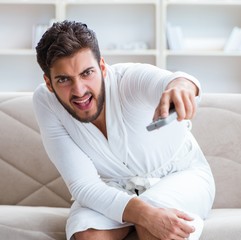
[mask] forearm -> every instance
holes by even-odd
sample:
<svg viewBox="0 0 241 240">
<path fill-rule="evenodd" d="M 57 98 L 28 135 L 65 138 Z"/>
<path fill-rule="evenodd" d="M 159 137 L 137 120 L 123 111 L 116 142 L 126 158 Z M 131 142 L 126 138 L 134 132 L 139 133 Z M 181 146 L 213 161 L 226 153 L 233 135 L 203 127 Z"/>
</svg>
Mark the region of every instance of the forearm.
<svg viewBox="0 0 241 240">
<path fill-rule="evenodd" d="M 124 211 L 123 214 L 123 222 L 128 222 L 132 223 L 136 225 L 145 226 L 145 222 L 151 212 L 154 211 L 155 208 L 136 197 L 130 200 L 126 206 Z"/>
<path fill-rule="evenodd" d="M 138 198 L 134 198 L 129 201 L 124 211 L 123 217 L 123 221 L 130 222 L 146 230 L 149 234 L 158 239 L 180 239 L 180 235 L 181 236 L 186 239 L 195 229 L 185 222 L 194 220 L 186 214 L 175 209 L 161 208 L 157 208 L 152 206 Z"/>
</svg>

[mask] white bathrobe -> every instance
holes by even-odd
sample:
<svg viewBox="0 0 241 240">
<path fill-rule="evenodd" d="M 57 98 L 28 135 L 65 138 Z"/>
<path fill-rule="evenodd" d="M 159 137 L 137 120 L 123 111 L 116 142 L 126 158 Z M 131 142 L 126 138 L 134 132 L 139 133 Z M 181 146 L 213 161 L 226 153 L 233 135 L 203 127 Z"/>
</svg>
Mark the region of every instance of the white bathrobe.
<svg viewBox="0 0 241 240">
<path fill-rule="evenodd" d="M 122 222 L 122 217 L 125 207 L 130 199 L 136 196 L 135 189 L 139 190 L 139 197 L 155 206 L 162 207 L 171 207 L 181 209 L 199 215 L 202 219 L 206 216 L 212 205 L 214 194 L 214 185 L 210 168 L 190 132 L 190 121 L 174 122 L 156 131 L 148 132 L 145 127 L 152 121 L 153 114 L 162 94 L 169 82 L 178 77 L 184 77 L 190 79 L 200 88 L 199 83 L 193 76 L 180 72 L 172 73 L 147 64 L 138 64 L 128 63 L 109 66 L 105 80 L 106 102 L 106 121 L 108 141 L 104 136 L 92 123 L 82 123 L 72 117 L 58 101 L 53 93 L 49 92 L 45 85 L 40 85 L 34 93 L 34 107 L 46 151 L 66 183 L 75 201 L 72 207 L 67 226 L 67 240 L 76 232 L 85 230 L 89 228 L 104 229 L 111 229 L 125 226 L 130 224 Z M 162 186 L 163 180 L 171 178 L 170 183 L 177 177 L 173 184 L 166 183 Z M 178 174 L 184 175 L 185 181 Z M 178 188 L 181 192 L 177 192 Z"/>
</svg>

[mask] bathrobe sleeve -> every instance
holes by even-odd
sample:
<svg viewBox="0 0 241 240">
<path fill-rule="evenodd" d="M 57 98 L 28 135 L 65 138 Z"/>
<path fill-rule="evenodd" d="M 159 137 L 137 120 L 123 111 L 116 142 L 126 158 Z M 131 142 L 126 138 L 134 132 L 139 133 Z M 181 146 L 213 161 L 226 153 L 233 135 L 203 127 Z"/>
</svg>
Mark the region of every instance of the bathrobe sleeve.
<svg viewBox="0 0 241 240">
<path fill-rule="evenodd" d="M 161 69 L 155 66 L 148 64 L 138 64 L 129 63 L 121 65 L 117 64 L 114 67 L 119 74 L 119 79 L 120 93 L 122 97 L 129 101 L 133 104 L 142 102 L 143 106 L 148 104 L 156 107 L 160 99 L 161 95 L 166 88 L 169 83 L 175 79 L 181 77 L 188 79 L 192 82 L 198 87 L 199 91 L 198 101 L 200 101 L 200 97 L 202 93 L 200 82 L 193 76 L 181 71 L 175 72 L 171 72 L 167 70 Z"/>
<path fill-rule="evenodd" d="M 47 153 L 50 159 L 54 164 L 63 178 L 73 197 L 81 206 L 90 208 L 101 213 L 111 219 L 121 222 L 124 209 L 131 198 L 135 197 L 135 195 L 130 195 L 113 187 L 106 185 L 101 179 L 94 165 L 91 160 L 75 143 L 68 133 L 58 117 L 63 111 L 60 104 L 56 104 L 56 99 L 54 95 L 48 91 L 46 87 L 42 85 L 35 91 L 33 99 L 34 109 L 40 129 L 42 140 Z"/>
</svg>

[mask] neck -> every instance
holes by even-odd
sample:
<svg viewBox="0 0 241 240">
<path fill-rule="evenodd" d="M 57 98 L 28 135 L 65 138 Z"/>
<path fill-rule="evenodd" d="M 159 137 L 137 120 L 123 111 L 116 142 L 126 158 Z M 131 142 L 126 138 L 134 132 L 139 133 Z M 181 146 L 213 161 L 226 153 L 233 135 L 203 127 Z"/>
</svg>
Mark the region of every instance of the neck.
<svg viewBox="0 0 241 240">
<path fill-rule="evenodd" d="M 105 107 L 104 107 L 97 119 L 92 122 L 92 124 L 94 124 L 102 133 L 106 138 L 107 140 L 107 133 L 106 124 L 105 111 Z"/>
</svg>

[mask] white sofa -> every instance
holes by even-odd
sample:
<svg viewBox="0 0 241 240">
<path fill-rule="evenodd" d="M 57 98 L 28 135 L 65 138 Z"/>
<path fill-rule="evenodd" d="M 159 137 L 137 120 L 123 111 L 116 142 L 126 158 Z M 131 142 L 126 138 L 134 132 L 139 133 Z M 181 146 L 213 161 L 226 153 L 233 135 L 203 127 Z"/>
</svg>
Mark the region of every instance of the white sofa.
<svg viewBox="0 0 241 240">
<path fill-rule="evenodd" d="M 71 203 L 70 195 L 63 181 L 45 153 L 41 140 L 38 127 L 33 113 L 31 93 L 2 93 L 0 95 L 0 240 L 59 240 L 66 239 L 65 232 L 65 225 Z M 193 132 L 210 164 L 215 178 L 217 191 L 213 208 L 205 224 L 204 230 L 200 240 L 241 240 L 241 118 L 241 94 L 204 94 L 202 102 L 193 121 Z M 131 240 L 137 239 L 135 232 L 126 239 Z"/>
</svg>

